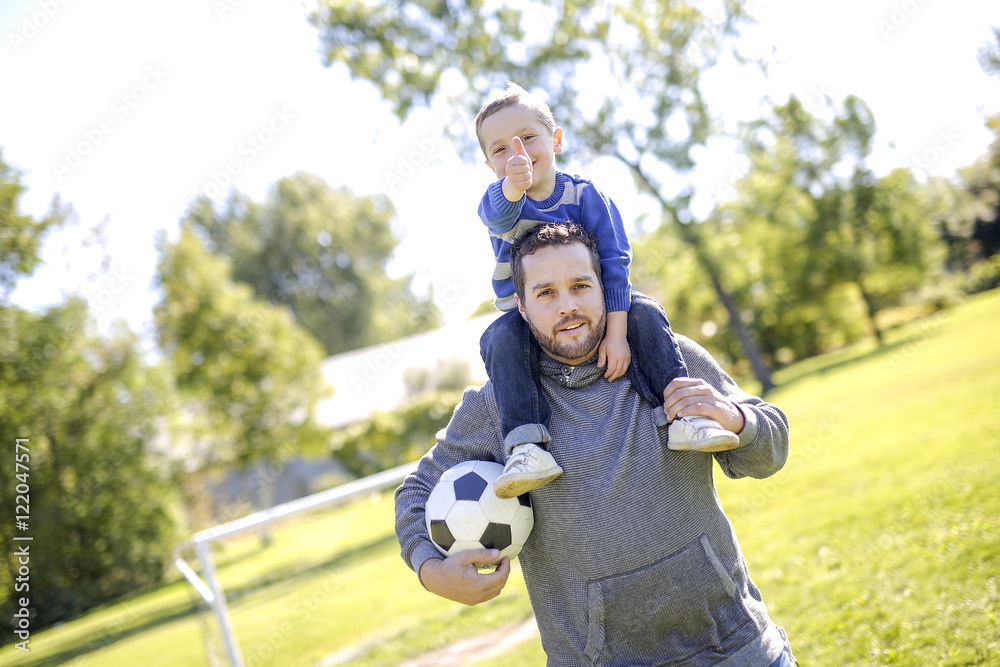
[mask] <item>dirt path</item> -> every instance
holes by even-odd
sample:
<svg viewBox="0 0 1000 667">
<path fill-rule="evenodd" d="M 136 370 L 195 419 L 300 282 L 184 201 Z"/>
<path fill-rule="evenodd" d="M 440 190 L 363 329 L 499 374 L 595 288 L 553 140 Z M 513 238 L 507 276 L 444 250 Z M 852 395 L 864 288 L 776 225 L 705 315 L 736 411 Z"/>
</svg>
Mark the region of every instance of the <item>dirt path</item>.
<svg viewBox="0 0 1000 667">
<path fill-rule="evenodd" d="M 459 667 L 500 655 L 518 644 L 538 637 L 538 629 L 533 616 L 519 625 L 502 628 L 468 639 L 460 641 L 441 649 L 423 655 L 416 659 L 404 663 L 398 667 Z"/>
</svg>

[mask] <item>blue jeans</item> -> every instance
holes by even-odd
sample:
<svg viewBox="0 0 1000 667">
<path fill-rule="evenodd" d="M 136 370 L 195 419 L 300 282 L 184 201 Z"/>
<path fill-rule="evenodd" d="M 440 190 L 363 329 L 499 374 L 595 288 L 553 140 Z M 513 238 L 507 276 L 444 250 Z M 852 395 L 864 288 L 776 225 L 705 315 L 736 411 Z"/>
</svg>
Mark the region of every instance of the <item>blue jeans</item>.
<svg viewBox="0 0 1000 667">
<path fill-rule="evenodd" d="M 793 662 L 792 658 L 787 649 L 784 649 L 781 654 L 769 667 L 796 667 L 797 663 Z"/>
<path fill-rule="evenodd" d="M 506 313 L 491 324 L 481 338 L 481 353 L 496 396 L 507 453 L 515 446 L 531 442 L 545 446 L 550 440 L 548 429 L 551 411 L 540 389 L 539 361 L 541 349 L 520 313 L 515 310 Z M 654 406 L 663 405 L 663 391 L 673 378 L 687 375 L 687 369 L 663 308 L 654 300 L 633 290 L 628 318 L 627 338 L 632 354 L 628 375 L 633 387 Z"/>
</svg>

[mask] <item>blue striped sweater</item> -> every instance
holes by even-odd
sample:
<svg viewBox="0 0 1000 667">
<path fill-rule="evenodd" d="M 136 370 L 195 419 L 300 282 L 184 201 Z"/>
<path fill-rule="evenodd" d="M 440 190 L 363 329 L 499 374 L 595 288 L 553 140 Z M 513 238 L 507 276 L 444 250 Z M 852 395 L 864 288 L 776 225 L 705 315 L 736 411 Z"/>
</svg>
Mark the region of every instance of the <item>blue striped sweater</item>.
<svg viewBox="0 0 1000 667">
<path fill-rule="evenodd" d="M 516 307 L 514 285 L 511 277 L 510 254 L 511 243 L 530 229 L 546 222 L 572 222 L 583 227 L 597 238 L 602 267 L 602 279 L 608 312 L 629 310 L 631 286 L 628 267 L 631 260 L 631 247 L 619 212 L 614 203 L 589 182 L 557 170 L 554 192 L 545 201 L 536 201 L 524 196 L 517 203 L 507 200 L 502 191 L 502 179 L 490 184 L 480 204 L 479 214 L 489 231 L 496 261 L 493 279 L 496 308 L 506 312 Z"/>
</svg>

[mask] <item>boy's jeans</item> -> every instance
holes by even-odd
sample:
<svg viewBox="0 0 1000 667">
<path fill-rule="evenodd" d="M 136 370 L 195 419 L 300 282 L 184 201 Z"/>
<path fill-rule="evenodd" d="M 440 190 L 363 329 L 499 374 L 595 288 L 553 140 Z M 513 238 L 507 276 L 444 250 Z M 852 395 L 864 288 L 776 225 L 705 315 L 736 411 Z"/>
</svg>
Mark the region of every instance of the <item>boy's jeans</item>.
<svg viewBox="0 0 1000 667">
<path fill-rule="evenodd" d="M 794 667 L 798 664 L 793 661 L 792 657 L 787 649 L 784 649 L 781 654 L 769 667 Z"/>
<path fill-rule="evenodd" d="M 491 324 L 481 337 L 481 353 L 496 395 L 507 454 L 519 444 L 534 443 L 544 445 L 551 440 L 547 427 L 552 413 L 540 389 L 539 361 L 541 349 L 519 312 L 514 310 L 506 313 Z M 655 300 L 632 290 L 627 338 L 633 356 L 627 374 L 634 388 L 653 406 L 662 406 L 664 388 L 675 377 L 686 376 L 687 370 L 664 310 Z"/>
</svg>

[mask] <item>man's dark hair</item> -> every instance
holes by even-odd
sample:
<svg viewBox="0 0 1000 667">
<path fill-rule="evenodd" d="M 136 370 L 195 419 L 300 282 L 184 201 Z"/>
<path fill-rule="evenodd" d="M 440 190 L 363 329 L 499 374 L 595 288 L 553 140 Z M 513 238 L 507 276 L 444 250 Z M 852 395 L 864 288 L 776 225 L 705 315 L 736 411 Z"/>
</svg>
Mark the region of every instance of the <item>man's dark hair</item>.
<svg viewBox="0 0 1000 667">
<path fill-rule="evenodd" d="M 523 257 L 534 254 L 540 248 L 552 246 L 563 246 L 581 242 L 589 251 L 598 282 L 602 280 L 602 268 L 596 237 L 579 225 L 568 223 L 545 223 L 529 230 L 512 244 L 510 255 L 512 278 L 517 296 L 523 304 L 525 297 L 525 282 L 523 268 Z"/>
</svg>

